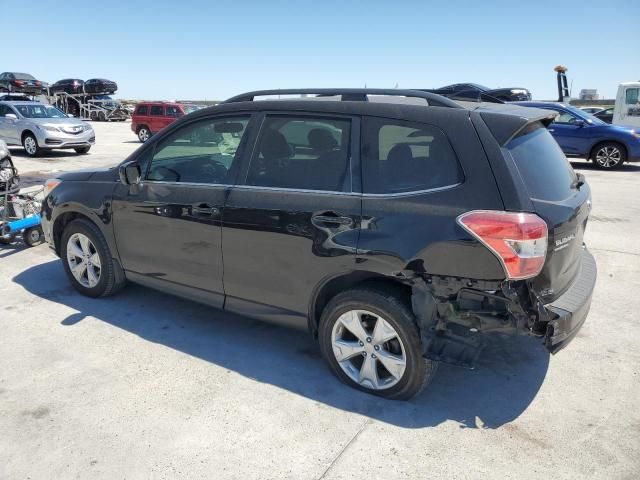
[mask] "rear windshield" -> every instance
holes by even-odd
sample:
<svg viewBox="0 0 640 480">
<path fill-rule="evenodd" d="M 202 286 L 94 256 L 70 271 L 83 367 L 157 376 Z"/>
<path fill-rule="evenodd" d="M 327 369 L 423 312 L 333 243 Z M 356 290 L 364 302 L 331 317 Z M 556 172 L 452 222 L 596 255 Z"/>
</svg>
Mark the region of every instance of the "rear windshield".
<svg viewBox="0 0 640 480">
<path fill-rule="evenodd" d="M 555 140 L 541 123 L 537 122 L 528 126 L 506 145 L 514 160 L 531 197 L 539 200 L 554 201 L 563 200 L 569 197 L 572 189 L 576 182 L 576 174 Z"/>
</svg>

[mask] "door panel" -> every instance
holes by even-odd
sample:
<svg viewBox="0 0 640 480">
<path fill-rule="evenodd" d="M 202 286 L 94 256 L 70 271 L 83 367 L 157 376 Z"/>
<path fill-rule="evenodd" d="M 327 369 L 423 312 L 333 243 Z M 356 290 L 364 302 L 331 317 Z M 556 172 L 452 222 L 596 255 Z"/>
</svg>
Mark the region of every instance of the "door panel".
<svg viewBox="0 0 640 480">
<path fill-rule="evenodd" d="M 306 328 L 309 301 L 316 286 L 324 279 L 354 269 L 362 200 L 359 195 L 328 194 L 263 189 L 256 187 L 238 187 L 231 190 L 224 212 L 223 245 L 225 268 L 224 280 L 227 297 L 226 309 L 242 313 Z M 341 217 L 335 224 L 316 217 L 321 215 Z"/>
<path fill-rule="evenodd" d="M 138 185 L 117 187 L 113 202 L 114 228 L 119 255 L 124 269 L 135 274 L 134 280 L 154 286 L 165 285 L 165 289 L 221 307 L 224 302 L 221 219 L 228 186 L 233 183 L 236 173 L 235 166 L 241 163 L 245 135 L 250 117 L 246 115 L 225 117 L 216 117 L 190 122 L 162 136 L 142 152 L 138 162 L 146 171 L 144 180 Z"/>
<path fill-rule="evenodd" d="M 221 241 L 221 209 L 224 202 L 225 186 L 191 185 L 145 182 L 141 186 L 127 187 L 120 185 L 114 194 L 113 209 L 115 232 L 119 255 L 124 269 L 153 279 L 196 288 L 215 305 L 222 306 L 223 300 Z M 209 212 L 198 211 L 204 203 L 213 209 Z"/>
<path fill-rule="evenodd" d="M 243 183 L 230 190 L 223 217 L 223 253 L 225 268 L 224 280 L 227 297 L 225 308 L 243 314 L 305 328 L 310 300 L 316 287 L 326 279 L 355 269 L 355 259 L 361 215 L 361 195 L 352 192 L 354 164 L 359 166 L 358 148 L 352 152 L 350 146 L 359 143 L 359 123 L 357 119 L 294 114 L 274 114 L 265 116 L 250 164 L 242 172 Z"/>
</svg>

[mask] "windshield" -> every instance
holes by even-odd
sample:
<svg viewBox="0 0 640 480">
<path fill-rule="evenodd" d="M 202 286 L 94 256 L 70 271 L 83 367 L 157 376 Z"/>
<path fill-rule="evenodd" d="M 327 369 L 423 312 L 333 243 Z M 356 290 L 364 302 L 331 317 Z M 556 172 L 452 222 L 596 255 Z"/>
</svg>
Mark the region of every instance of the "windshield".
<svg viewBox="0 0 640 480">
<path fill-rule="evenodd" d="M 20 80 L 34 80 L 36 79 L 32 76 L 28 74 L 24 73 L 14 73 L 14 78 Z"/>
<path fill-rule="evenodd" d="M 564 105 L 565 109 L 579 118 L 590 121 L 594 125 L 606 125 L 606 123 L 593 115 L 581 109 L 574 107 L 570 105 Z"/>
<path fill-rule="evenodd" d="M 66 114 L 54 107 L 49 105 L 37 105 L 32 104 L 28 105 L 13 105 L 23 117 L 28 118 L 65 118 L 68 116 Z"/>
</svg>

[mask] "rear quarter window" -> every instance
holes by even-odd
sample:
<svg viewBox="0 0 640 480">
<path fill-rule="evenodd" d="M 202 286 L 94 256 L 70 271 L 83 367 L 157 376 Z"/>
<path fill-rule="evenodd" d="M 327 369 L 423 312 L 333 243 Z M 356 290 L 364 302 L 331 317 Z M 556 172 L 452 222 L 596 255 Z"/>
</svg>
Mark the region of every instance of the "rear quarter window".
<svg viewBox="0 0 640 480">
<path fill-rule="evenodd" d="M 363 122 L 363 193 L 380 194 L 396 194 L 416 192 L 452 186 L 463 182 L 463 173 L 451 144 L 442 130 L 432 125 L 379 118 L 365 118 Z"/>
<path fill-rule="evenodd" d="M 507 144 L 506 148 L 512 156 L 525 185 L 529 191 L 530 197 L 541 200 L 552 201 L 563 200 L 571 196 L 573 187 L 576 181 L 576 175 L 571 165 L 555 140 L 541 123 L 537 122 L 527 126 Z"/>
</svg>

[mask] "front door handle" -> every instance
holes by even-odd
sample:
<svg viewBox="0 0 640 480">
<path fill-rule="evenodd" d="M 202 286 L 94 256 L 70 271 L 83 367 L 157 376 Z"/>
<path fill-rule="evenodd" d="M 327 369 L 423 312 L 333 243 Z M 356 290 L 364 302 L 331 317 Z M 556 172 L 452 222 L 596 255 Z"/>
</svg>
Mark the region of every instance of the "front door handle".
<svg viewBox="0 0 640 480">
<path fill-rule="evenodd" d="M 218 208 L 206 203 L 197 203 L 192 206 L 191 210 L 193 215 L 202 216 L 217 216 L 220 212 L 219 208 Z"/>
<path fill-rule="evenodd" d="M 312 224 L 316 225 L 320 224 L 320 226 L 330 226 L 335 225 L 348 226 L 353 224 L 353 220 L 351 217 L 343 216 L 335 215 L 337 214 L 327 213 L 329 214 L 316 215 L 312 216 Z"/>
</svg>

